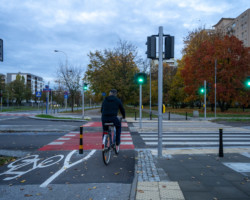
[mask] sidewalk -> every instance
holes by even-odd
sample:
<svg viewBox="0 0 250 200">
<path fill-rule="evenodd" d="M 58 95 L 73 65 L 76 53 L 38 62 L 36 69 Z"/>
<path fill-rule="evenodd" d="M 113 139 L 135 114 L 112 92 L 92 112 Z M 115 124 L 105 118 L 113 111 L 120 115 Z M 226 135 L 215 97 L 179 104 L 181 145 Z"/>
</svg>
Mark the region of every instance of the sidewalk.
<svg viewBox="0 0 250 200">
<path fill-rule="evenodd" d="M 156 148 L 152 149 L 137 149 L 138 153 L 138 161 L 136 171 L 137 185 L 135 199 L 138 200 L 196 200 L 246 200 L 250 200 L 250 147 L 232 148 L 224 148 L 224 157 L 218 157 L 218 148 L 193 148 L 173 148 L 169 149 L 163 148 L 162 157 L 158 158 L 158 151 Z M 250 134 L 250 130 L 248 126 L 236 127 L 204 121 L 168 121 L 164 120 L 162 131 L 169 133 L 218 133 L 219 128 L 223 128 L 223 132 L 242 133 Z M 158 131 L 158 124 L 157 120 L 151 120 L 143 119 L 142 128 L 139 128 L 139 120 L 135 120 L 131 118 L 126 120 L 134 124 L 130 127 L 130 131 L 140 133 L 150 133 Z"/>
<path fill-rule="evenodd" d="M 245 200 L 250 199 L 250 148 L 243 148 L 234 151 L 238 153 L 225 153 L 223 157 L 218 157 L 215 149 L 206 150 L 202 150 L 199 152 L 192 152 L 192 150 L 186 150 L 180 154 L 177 152 L 165 150 L 162 158 L 158 158 L 157 154 L 157 150 L 138 150 L 137 181 L 136 200 L 184 200 L 218 200 L 222 199 L 229 200 Z M 232 152 L 235 150 L 232 149 L 227 152 Z"/>
</svg>

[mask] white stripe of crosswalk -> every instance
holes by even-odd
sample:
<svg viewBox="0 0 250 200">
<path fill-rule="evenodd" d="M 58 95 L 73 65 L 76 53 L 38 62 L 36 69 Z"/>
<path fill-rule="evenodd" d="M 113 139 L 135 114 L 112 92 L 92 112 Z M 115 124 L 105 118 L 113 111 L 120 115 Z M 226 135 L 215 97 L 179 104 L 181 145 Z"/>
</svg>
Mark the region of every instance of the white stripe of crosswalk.
<svg viewBox="0 0 250 200">
<path fill-rule="evenodd" d="M 209 140 L 214 140 L 218 141 L 220 139 L 216 138 L 206 138 L 202 137 L 196 138 L 198 137 L 181 138 L 175 138 L 163 137 L 163 140 L 167 140 L 167 141 L 171 140 L 186 141 L 187 139 L 190 140 L 194 141 L 195 140 L 206 140 L 211 141 Z M 143 140 L 148 140 L 146 141 L 151 140 L 149 141 L 154 140 L 158 140 L 158 138 L 144 137 L 143 136 Z M 234 140 L 232 141 L 238 140 L 235 138 L 223 138 L 223 141 Z M 250 140 L 250 136 L 249 138 L 243 137 L 239 138 L 237 139 L 243 140 Z"/>
<path fill-rule="evenodd" d="M 217 145 L 220 143 L 218 142 L 204 142 L 198 141 L 200 142 L 162 142 L 163 145 L 182 145 L 180 146 L 187 145 L 203 145 L 207 146 L 208 145 Z M 223 142 L 224 145 L 250 145 L 250 142 Z M 158 145 L 158 142 L 145 142 L 147 146 L 148 145 Z"/>
<path fill-rule="evenodd" d="M 192 137 L 196 135 L 201 136 L 207 136 L 205 137 L 212 136 L 217 137 L 220 135 L 218 134 L 202 134 L 204 133 L 200 134 L 195 133 L 191 134 L 170 134 L 166 133 L 164 134 L 167 138 L 168 136 L 179 137 Z M 250 138 L 250 134 L 237 134 L 233 135 L 229 134 L 224 134 L 223 137 L 229 137 L 227 136 L 234 137 L 240 137 L 242 136 L 247 137 L 249 136 Z M 140 134 L 141 137 L 151 137 L 158 136 L 157 134 Z"/>
<path fill-rule="evenodd" d="M 178 146 L 182 147 L 187 146 L 217 146 L 219 143 L 219 134 L 206 134 L 202 133 L 184 134 L 180 134 L 176 133 L 176 134 L 163 133 L 162 136 L 162 145 L 173 146 Z M 239 134 L 241 133 L 232 134 L 224 133 L 223 136 L 223 142 L 224 146 L 235 146 L 250 145 L 250 134 Z M 157 146 L 158 144 L 158 134 L 154 134 L 150 133 L 149 134 L 143 133 L 140 134 L 145 144 L 149 146 Z"/>
</svg>

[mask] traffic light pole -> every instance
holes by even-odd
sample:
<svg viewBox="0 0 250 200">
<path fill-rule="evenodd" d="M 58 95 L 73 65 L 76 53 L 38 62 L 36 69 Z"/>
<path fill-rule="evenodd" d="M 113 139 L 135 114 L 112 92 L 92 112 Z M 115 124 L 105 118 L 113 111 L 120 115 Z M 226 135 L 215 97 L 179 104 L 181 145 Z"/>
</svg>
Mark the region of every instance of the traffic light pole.
<svg viewBox="0 0 250 200">
<path fill-rule="evenodd" d="M 140 115 L 140 122 L 139 125 L 141 130 L 142 126 L 142 86 L 140 83 L 140 96 L 139 94 L 140 98 L 139 96 L 140 100 L 140 111 L 139 109 L 140 113 L 139 112 Z"/>
<path fill-rule="evenodd" d="M 82 90 L 83 88 L 82 97 L 82 118 L 84 121 L 84 80 L 83 83 Z"/>
<path fill-rule="evenodd" d="M 163 78 L 163 28 L 161 25 L 159 28 L 159 58 L 158 75 L 158 157 L 162 157 L 162 96 Z"/>
<path fill-rule="evenodd" d="M 216 80 L 217 66 L 217 60 L 215 60 L 215 87 L 214 85 L 215 93 L 215 105 L 214 109 L 215 113 L 215 119 L 216 117 Z"/>
<path fill-rule="evenodd" d="M 204 117 L 206 121 L 206 80 L 204 80 Z"/>
<path fill-rule="evenodd" d="M 151 69 L 152 61 L 150 64 L 150 121 L 152 118 L 152 114 L 151 101 Z"/>
</svg>

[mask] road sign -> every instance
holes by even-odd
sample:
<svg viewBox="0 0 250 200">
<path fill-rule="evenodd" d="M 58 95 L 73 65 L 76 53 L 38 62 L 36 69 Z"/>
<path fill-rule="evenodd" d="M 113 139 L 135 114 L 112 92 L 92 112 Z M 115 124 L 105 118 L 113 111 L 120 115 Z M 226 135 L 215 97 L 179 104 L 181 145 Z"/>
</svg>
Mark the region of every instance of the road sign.
<svg viewBox="0 0 250 200">
<path fill-rule="evenodd" d="M 68 99 L 68 95 L 64 95 L 64 99 Z"/>
<path fill-rule="evenodd" d="M 106 96 L 106 93 L 104 92 L 103 91 L 102 96 Z"/>
<path fill-rule="evenodd" d="M 36 93 L 36 97 L 41 97 L 42 93 L 38 91 Z"/>
</svg>

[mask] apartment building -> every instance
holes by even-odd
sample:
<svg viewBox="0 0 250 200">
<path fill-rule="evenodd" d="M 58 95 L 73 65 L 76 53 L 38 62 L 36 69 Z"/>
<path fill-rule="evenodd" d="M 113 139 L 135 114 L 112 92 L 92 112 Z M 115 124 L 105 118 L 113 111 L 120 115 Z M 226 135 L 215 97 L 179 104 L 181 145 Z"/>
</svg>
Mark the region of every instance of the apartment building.
<svg viewBox="0 0 250 200">
<path fill-rule="evenodd" d="M 24 77 L 25 83 L 26 85 L 30 86 L 32 93 L 33 94 L 35 94 L 37 90 L 38 91 L 42 91 L 44 86 L 44 83 L 43 78 L 29 73 L 7 73 L 7 83 L 9 83 L 17 79 L 16 78 L 16 77 L 18 74 Z"/>
<path fill-rule="evenodd" d="M 215 30 L 221 31 L 225 34 L 232 35 L 236 36 L 239 40 L 241 40 L 246 47 L 250 47 L 250 9 L 247 9 L 247 10 L 235 18 L 221 18 L 219 22 L 213 26 Z"/>
</svg>

